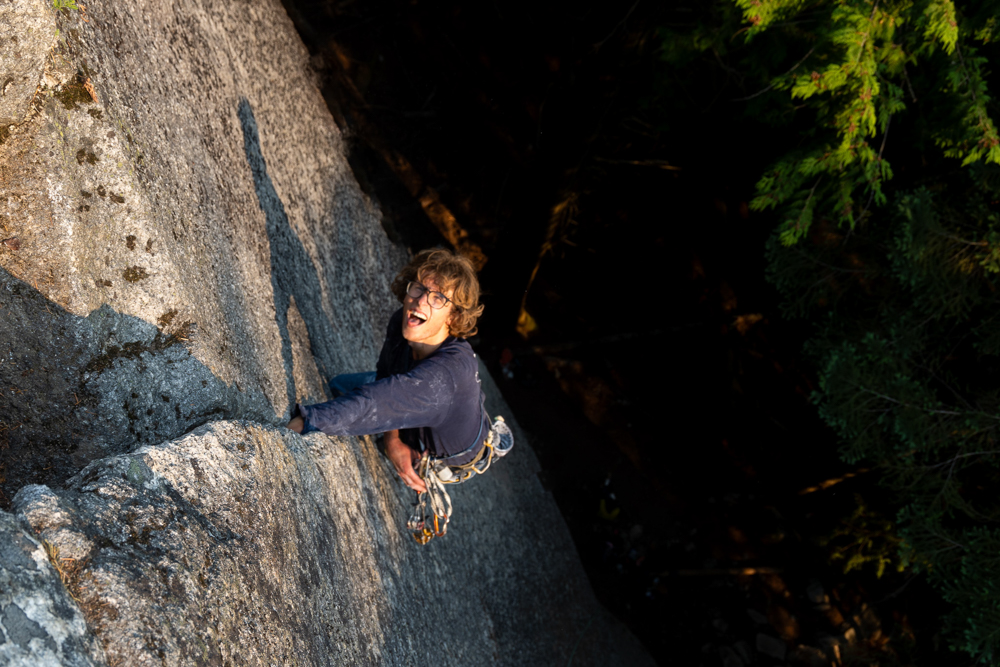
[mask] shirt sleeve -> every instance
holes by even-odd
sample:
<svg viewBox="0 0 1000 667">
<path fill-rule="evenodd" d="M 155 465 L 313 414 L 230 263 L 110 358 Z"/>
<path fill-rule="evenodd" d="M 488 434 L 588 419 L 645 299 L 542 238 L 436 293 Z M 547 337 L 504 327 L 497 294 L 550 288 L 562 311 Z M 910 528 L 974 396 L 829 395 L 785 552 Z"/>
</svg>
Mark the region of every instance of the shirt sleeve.
<svg viewBox="0 0 1000 667">
<path fill-rule="evenodd" d="M 453 401 L 457 387 L 452 375 L 442 360 L 432 358 L 426 360 L 407 373 L 394 375 L 360 387 L 346 395 L 330 401 L 310 406 L 298 406 L 307 427 L 318 429 L 329 435 L 365 435 L 400 429 L 425 427 L 434 428 L 443 422 Z"/>
</svg>

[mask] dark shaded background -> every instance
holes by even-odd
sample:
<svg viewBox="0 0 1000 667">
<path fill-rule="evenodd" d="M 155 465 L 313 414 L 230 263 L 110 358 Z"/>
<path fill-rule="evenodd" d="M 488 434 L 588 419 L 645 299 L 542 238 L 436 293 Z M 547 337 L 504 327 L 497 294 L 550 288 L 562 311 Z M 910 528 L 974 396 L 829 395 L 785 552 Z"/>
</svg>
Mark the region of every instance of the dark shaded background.
<svg viewBox="0 0 1000 667">
<path fill-rule="evenodd" d="M 424 0 L 284 0 L 310 51 L 330 107 L 350 143 L 350 161 L 360 183 L 382 206 L 389 235 L 415 250 L 440 243 L 458 248 L 480 263 L 486 311 L 475 343 L 542 461 L 545 483 L 565 516 L 598 597 L 636 633 L 662 665 L 786 664 L 763 649 L 760 637 L 780 639 L 793 663 L 829 664 L 839 654 L 846 664 L 965 664 L 968 660 L 947 651 L 936 632 L 940 602 L 922 580 L 891 572 L 877 579 L 871 570 L 846 574 L 821 541 L 856 508 L 856 493 L 891 519 L 892 512 L 871 476 L 838 461 L 835 440 L 808 401 L 814 373 L 799 357 L 807 331 L 781 319 L 774 290 L 765 282 L 764 244 L 775 222 L 746 208 L 758 176 L 787 145 L 791 126 L 750 120 L 738 98 L 754 94 L 754 79 L 710 52 L 684 71 L 673 70 L 659 57 L 665 29 L 682 30 L 712 20 L 711 2 L 432 2 Z M 517 330 L 522 302 L 537 326 L 525 338 Z M 863 637 L 843 656 L 832 645 L 852 633 Z M 825 480 L 843 480 L 806 494 Z"/>
</svg>

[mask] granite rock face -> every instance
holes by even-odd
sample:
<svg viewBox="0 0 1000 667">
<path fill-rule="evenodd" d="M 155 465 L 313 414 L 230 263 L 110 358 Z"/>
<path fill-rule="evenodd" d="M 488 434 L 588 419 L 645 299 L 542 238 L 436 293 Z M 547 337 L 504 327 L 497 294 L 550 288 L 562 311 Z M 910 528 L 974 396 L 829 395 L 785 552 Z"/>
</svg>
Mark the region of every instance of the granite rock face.
<svg viewBox="0 0 1000 667">
<path fill-rule="evenodd" d="M 48 35 L 29 43 L 54 46 L 32 70 L 34 98 L 0 145 L 0 440 L 8 480 L 48 482 L 67 478 L 95 458 L 175 437 L 210 419 L 243 418 L 279 422 L 296 399 L 324 399 L 323 377 L 370 368 L 394 304 L 385 278 L 405 260 L 405 253 L 387 241 L 376 208 L 359 189 L 347 164 L 344 144 L 315 84 L 304 48 L 279 3 L 140 3 L 98 3 L 83 10 L 41 11 L 47 23 L 24 19 L 17 34 Z M 28 14 L 29 0 L 18 0 L 0 10 Z M 9 498 L 17 488 L 9 481 L 1 488 Z"/>
<path fill-rule="evenodd" d="M 59 666 L 86 667 L 104 663 L 103 652 L 88 629 L 81 611 L 68 594 L 50 562 L 50 556 L 60 557 L 34 538 L 11 514 L 0 512 L 0 664 L 21 667 L 55 667 Z"/>
<path fill-rule="evenodd" d="M 360 192 L 346 161 L 344 143 L 316 87 L 305 50 L 279 2 L 96 3 L 55 13 L 46 3 L 12 0 L 0 8 L 15 25 L 21 52 L 0 41 L 1 67 L 19 67 L 0 149 L 0 502 L 0 514 L 0 664 L 80 665 L 599 664 L 650 664 L 637 641 L 596 603 L 556 505 L 538 481 L 538 464 L 521 432 L 517 449 L 482 477 L 454 490 L 455 514 L 448 536 L 421 548 L 403 529 L 413 494 L 401 484 L 370 438 L 301 437 L 281 428 L 294 401 L 322 401 L 328 376 L 372 369 L 394 302 L 387 285 L 407 256 L 383 233 L 377 207 Z M 485 369 L 480 369 L 491 414 L 508 414 Z"/>
<path fill-rule="evenodd" d="M 421 548 L 404 529 L 412 493 L 399 481 L 370 438 L 330 438 L 317 432 L 302 438 L 284 429 L 247 421 L 222 421 L 202 426 L 182 438 L 91 463 L 59 491 L 37 485 L 25 486 L 14 499 L 17 512 L 60 554 L 85 564 L 69 588 L 80 601 L 111 665 L 399 664 L 482 665 L 562 665 L 572 656 L 574 665 L 651 664 L 634 638 L 595 603 L 555 505 L 539 483 L 537 462 L 527 447 L 498 463 L 488 474 L 453 490 L 456 512 L 449 534 Z M 490 410 L 502 409 L 495 386 L 487 379 Z"/>
</svg>

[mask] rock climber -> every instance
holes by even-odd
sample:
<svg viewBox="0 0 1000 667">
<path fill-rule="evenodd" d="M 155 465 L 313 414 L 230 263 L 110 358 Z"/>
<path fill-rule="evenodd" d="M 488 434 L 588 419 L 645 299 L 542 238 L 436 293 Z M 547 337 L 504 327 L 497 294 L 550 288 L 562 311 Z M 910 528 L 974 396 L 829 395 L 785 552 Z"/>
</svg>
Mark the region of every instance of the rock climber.
<svg viewBox="0 0 1000 667">
<path fill-rule="evenodd" d="M 428 489 L 415 468 L 424 452 L 450 466 L 466 465 L 481 456 L 490 427 L 478 374 L 478 359 L 466 339 L 477 332 L 476 323 L 484 308 L 479 303 L 480 287 L 470 260 L 442 248 L 420 251 L 396 277 L 390 287 L 403 306 L 391 315 L 375 372 L 340 375 L 330 381 L 333 400 L 313 405 L 297 405 L 287 428 L 301 434 L 319 430 L 331 436 L 384 434 L 385 453 L 406 485 L 422 494 Z"/>
</svg>

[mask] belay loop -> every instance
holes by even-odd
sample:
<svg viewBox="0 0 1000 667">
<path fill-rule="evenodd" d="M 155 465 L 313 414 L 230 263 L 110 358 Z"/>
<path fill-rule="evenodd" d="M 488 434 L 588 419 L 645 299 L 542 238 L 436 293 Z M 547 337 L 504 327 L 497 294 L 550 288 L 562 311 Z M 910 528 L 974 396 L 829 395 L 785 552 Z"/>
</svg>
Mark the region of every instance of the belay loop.
<svg viewBox="0 0 1000 667">
<path fill-rule="evenodd" d="M 501 458 L 511 450 L 514 440 L 512 430 L 499 415 L 494 421 L 485 442 L 478 455 L 470 462 L 457 466 L 449 466 L 446 459 L 430 458 L 428 451 L 424 452 L 417 467 L 417 473 L 425 483 L 427 492 L 418 493 L 413 512 L 407 523 L 407 528 L 419 544 L 426 544 L 434 537 L 445 536 L 452 513 L 452 501 L 444 485 L 463 483 L 476 475 L 485 473 L 494 460 Z"/>
</svg>

